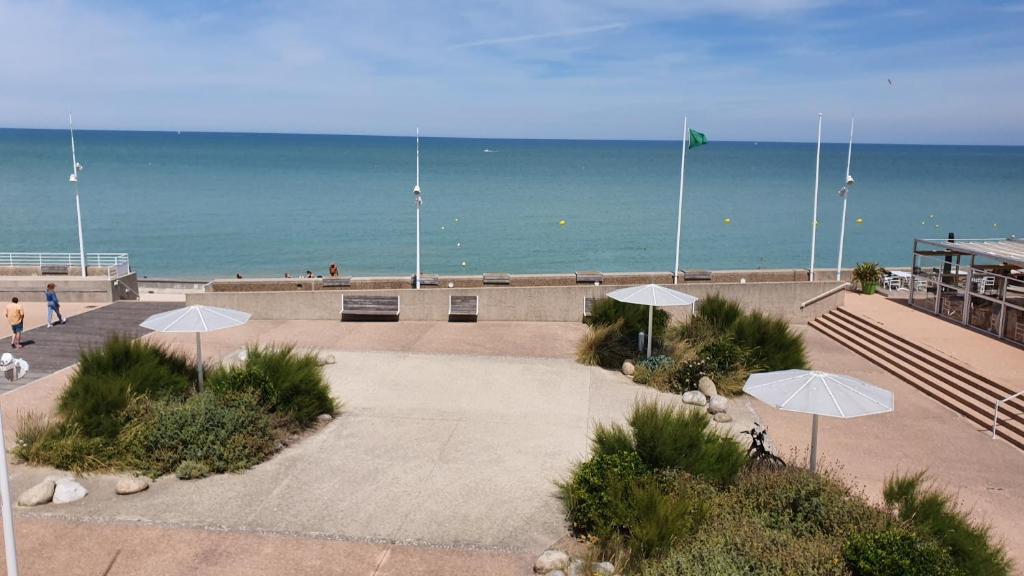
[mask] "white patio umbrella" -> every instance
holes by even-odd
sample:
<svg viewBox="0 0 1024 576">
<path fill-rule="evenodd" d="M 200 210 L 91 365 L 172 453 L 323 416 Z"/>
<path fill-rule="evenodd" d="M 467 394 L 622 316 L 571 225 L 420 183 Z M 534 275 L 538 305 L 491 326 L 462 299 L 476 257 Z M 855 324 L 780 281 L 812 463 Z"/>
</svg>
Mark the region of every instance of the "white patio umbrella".
<svg viewBox="0 0 1024 576">
<path fill-rule="evenodd" d="M 607 296 L 615 300 L 626 303 L 649 305 L 649 326 L 647 334 L 647 357 L 651 357 L 653 334 L 653 307 L 657 307 L 694 305 L 698 299 L 694 296 L 653 284 L 644 285 L 624 288 L 608 293 Z"/>
<path fill-rule="evenodd" d="M 892 392 L 851 377 L 823 372 L 793 369 L 773 372 L 756 373 L 749 376 L 742 391 L 781 410 L 813 414 L 810 462 L 810 470 L 814 473 L 816 466 L 818 415 L 842 418 L 850 418 L 894 411 L 894 398 Z"/>
<path fill-rule="evenodd" d="M 170 333 L 185 333 L 194 332 L 196 336 L 198 382 L 199 390 L 203 389 L 203 367 L 201 345 L 201 333 L 236 327 L 244 324 L 250 319 L 251 315 L 237 310 L 199 305 L 194 305 L 153 315 L 142 322 L 140 326 L 157 332 Z"/>
</svg>

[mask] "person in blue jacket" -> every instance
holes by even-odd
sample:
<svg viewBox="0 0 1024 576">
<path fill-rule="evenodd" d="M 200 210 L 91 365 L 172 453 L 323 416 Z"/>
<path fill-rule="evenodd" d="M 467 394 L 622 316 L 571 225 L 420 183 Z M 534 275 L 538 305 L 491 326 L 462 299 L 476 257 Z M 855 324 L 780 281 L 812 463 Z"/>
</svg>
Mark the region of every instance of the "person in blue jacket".
<svg viewBox="0 0 1024 576">
<path fill-rule="evenodd" d="M 58 324 L 64 324 L 65 322 L 61 314 L 59 300 L 55 290 L 55 283 L 48 283 L 46 291 L 47 313 L 47 327 L 52 327 L 52 317 L 55 313 L 58 320 Z"/>
</svg>

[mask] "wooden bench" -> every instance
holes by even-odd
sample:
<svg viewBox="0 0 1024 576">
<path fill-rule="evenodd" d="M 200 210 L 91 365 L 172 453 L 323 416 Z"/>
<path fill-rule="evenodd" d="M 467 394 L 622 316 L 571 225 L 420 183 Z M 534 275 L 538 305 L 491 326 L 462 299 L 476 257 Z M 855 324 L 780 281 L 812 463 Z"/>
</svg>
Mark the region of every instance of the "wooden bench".
<svg viewBox="0 0 1024 576">
<path fill-rule="evenodd" d="M 604 279 L 604 275 L 600 272 L 588 271 L 577 271 L 575 274 L 577 284 L 598 284 L 602 283 Z"/>
<path fill-rule="evenodd" d="M 421 274 L 420 279 L 420 286 L 440 286 L 440 277 L 436 274 Z M 411 278 L 411 283 L 414 287 L 416 283 L 416 277 L 414 274 Z"/>
<path fill-rule="evenodd" d="M 511 285 L 511 276 L 507 273 L 483 273 L 483 285 Z"/>
<path fill-rule="evenodd" d="M 712 272 L 708 270 L 683 270 L 683 281 L 710 281 L 712 278 Z"/>
<path fill-rule="evenodd" d="M 400 296 L 342 295 L 342 303 L 341 314 L 343 318 L 347 315 L 360 316 L 367 316 L 398 317 L 400 312 Z"/>
<path fill-rule="evenodd" d="M 594 302 L 599 299 L 595 297 L 585 297 L 583 300 L 583 317 L 584 319 L 588 318 L 592 316 L 592 309 Z"/>
<path fill-rule="evenodd" d="M 65 264 L 42 264 L 40 267 L 40 275 L 69 275 L 69 265 Z"/>
<path fill-rule="evenodd" d="M 346 276 L 342 277 L 327 277 L 323 278 L 323 288 L 342 288 L 351 286 L 352 278 L 351 276 Z"/>
<path fill-rule="evenodd" d="M 479 301 L 477 295 L 450 295 L 449 300 L 449 320 L 457 319 L 476 319 L 478 315 Z"/>
</svg>

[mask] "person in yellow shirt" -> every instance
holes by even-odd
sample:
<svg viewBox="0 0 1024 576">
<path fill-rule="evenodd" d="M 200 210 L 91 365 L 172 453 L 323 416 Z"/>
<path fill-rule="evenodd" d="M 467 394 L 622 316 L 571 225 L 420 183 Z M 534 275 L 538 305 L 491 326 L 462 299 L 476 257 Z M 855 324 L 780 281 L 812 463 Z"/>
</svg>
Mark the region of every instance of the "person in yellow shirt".
<svg viewBox="0 0 1024 576">
<path fill-rule="evenodd" d="M 10 324 L 13 332 L 11 344 L 12 348 L 22 348 L 21 340 L 25 315 L 23 306 L 19 304 L 19 298 L 13 297 L 10 303 L 6 306 L 5 315 Z"/>
</svg>

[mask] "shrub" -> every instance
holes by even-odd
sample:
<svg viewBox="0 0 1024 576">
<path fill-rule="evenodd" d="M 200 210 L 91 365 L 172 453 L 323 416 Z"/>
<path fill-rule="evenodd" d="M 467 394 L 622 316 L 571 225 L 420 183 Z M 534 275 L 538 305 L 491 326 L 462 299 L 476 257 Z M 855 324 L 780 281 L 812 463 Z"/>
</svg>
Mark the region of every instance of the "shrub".
<svg viewBox="0 0 1024 576">
<path fill-rule="evenodd" d="M 701 377 L 710 376 L 712 373 L 706 360 L 702 358 L 697 358 L 678 365 L 673 378 L 673 382 L 672 391 L 680 393 L 690 390 L 696 389 Z"/>
<path fill-rule="evenodd" d="M 631 431 L 618 424 L 606 425 L 599 423 L 595 429 L 592 441 L 593 455 L 609 455 L 624 452 L 635 452 L 635 448 Z"/>
<path fill-rule="evenodd" d="M 636 451 L 648 469 L 679 469 L 690 473 L 715 485 L 724 486 L 731 484 L 746 462 L 746 453 L 734 440 L 720 436 L 713 431 L 708 430 L 709 418 L 705 412 L 686 408 L 662 405 L 656 402 L 637 402 L 628 420 Z"/>
<path fill-rule="evenodd" d="M 560 493 L 571 529 L 578 534 L 589 534 L 607 538 L 626 529 L 627 523 L 622 514 L 622 501 L 631 482 L 647 474 L 648 470 L 635 452 L 619 452 L 608 454 L 597 454 L 576 467 L 569 482 L 560 485 Z"/>
<path fill-rule="evenodd" d="M 675 372 L 675 363 L 671 356 L 661 355 L 657 355 L 637 362 L 633 380 L 637 383 L 654 387 L 660 390 L 667 391 L 673 384 Z"/>
<path fill-rule="evenodd" d="M 790 466 L 782 469 L 758 468 L 749 470 L 741 476 L 731 493 L 746 513 L 761 518 L 766 527 L 801 537 L 819 535 L 844 537 L 851 532 L 869 529 L 880 529 L 885 524 L 885 515 L 867 502 L 864 496 L 827 471 L 816 474 L 802 468 Z"/>
<path fill-rule="evenodd" d="M 183 480 L 199 479 L 210 475 L 211 471 L 209 467 L 203 463 L 190 460 L 185 460 L 178 465 L 175 471 L 176 478 Z"/>
<path fill-rule="evenodd" d="M 951 497 L 925 484 L 927 476 L 922 472 L 902 476 L 894 475 L 888 479 L 883 490 L 884 502 L 896 513 L 898 518 L 908 523 L 921 533 L 932 538 L 948 551 L 955 565 L 964 573 L 983 576 L 1002 576 L 1010 573 L 1013 566 L 1001 544 L 994 542 L 988 526 L 970 520 L 968 516 Z"/>
<path fill-rule="evenodd" d="M 847 566 L 855 576 L 959 576 L 963 574 L 954 565 L 948 552 L 934 541 L 906 528 L 893 527 L 882 531 L 855 534 L 848 540 L 843 549 L 843 553 Z"/>
<path fill-rule="evenodd" d="M 622 333 L 632 341 L 636 341 L 639 332 L 648 332 L 649 316 L 648 306 L 636 304 L 623 303 L 609 298 L 601 298 L 593 303 L 591 310 L 590 325 L 595 326 L 612 325 L 622 319 Z M 661 340 L 665 334 L 669 321 L 669 314 L 662 309 L 654 308 L 653 329 L 655 341 Z"/>
<path fill-rule="evenodd" d="M 681 575 L 724 576 L 757 575 L 762 576 L 848 576 L 839 543 L 824 537 L 799 537 L 786 533 L 771 530 L 757 520 L 722 506 L 719 502 L 708 514 L 708 522 L 683 546 L 675 547 L 666 557 L 647 562 L 639 572 L 645 576 L 677 576 Z M 715 499 L 720 502 L 724 496 Z"/>
<path fill-rule="evenodd" d="M 653 474 L 632 481 L 628 487 L 620 513 L 624 519 L 631 557 L 638 560 L 659 556 L 669 551 L 671 547 L 695 533 L 705 521 L 707 512 L 706 505 L 697 491 L 675 489 L 667 494 Z"/>
<path fill-rule="evenodd" d="M 210 389 L 224 391 L 245 391 L 253 393 L 268 411 L 284 418 L 291 424 L 298 427 L 306 427 L 312 424 L 321 413 L 334 414 L 337 408 L 315 353 L 297 353 L 292 346 L 250 346 L 247 350 L 247 357 L 244 366 L 213 371 L 210 381 Z"/>
<path fill-rule="evenodd" d="M 58 413 L 69 423 L 76 424 L 86 436 L 113 439 L 125 423 L 124 412 L 132 395 L 141 395 L 152 398 L 182 398 L 190 392 L 196 373 L 184 357 L 161 346 L 144 340 L 132 340 L 119 336 L 113 336 L 101 347 L 80 354 L 78 367 L 58 400 Z"/>
<path fill-rule="evenodd" d="M 239 471 L 250 467 L 264 460 L 273 451 L 276 444 L 269 419 L 255 395 L 247 393 L 214 394 L 210 391 L 195 395 L 184 402 L 136 398 L 130 407 L 131 421 L 123 430 L 118 442 L 129 463 L 153 477 L 179 469 L 183 462 L 191 461 L 204 466 L 212 473 Z"/>
<path fill-rule="evenodd" d="M 73 423 L 51 422 L 47 421 L 43 424 L 38 422 L 29 425 L 23 430 L 19 430 L 14 453 L 17 458 L 29 464 L 42 465 L 77 472 L 99 471 L 118 467 L 120 462 L 118 454 L 113 442 L 103 437 L 90 437 L 84 434 L 79 425 Z"/>
<path fill-rule="evenodd" d="M 740 317 L 732 326 L 732 335 L 738 345 L 746 349 L 750 362 L 767 371 L 807 368 L 807 364 L 804 345 L 801 337 L 792 331 L 789 325 L 782 319 L 765 315 L 756 311 Z"/>
<path fill-rule="evenodd" d="M 608 325 L 592 325 L 577 347 L 577 360 L 580 364 L 599 366 L 611 369 L 616 369 L 620 368 L 624 360 L 632 358 L 633 352 L 632 343 L 623 334 L 623 321 L 618 321 Z"/>
</svg>

